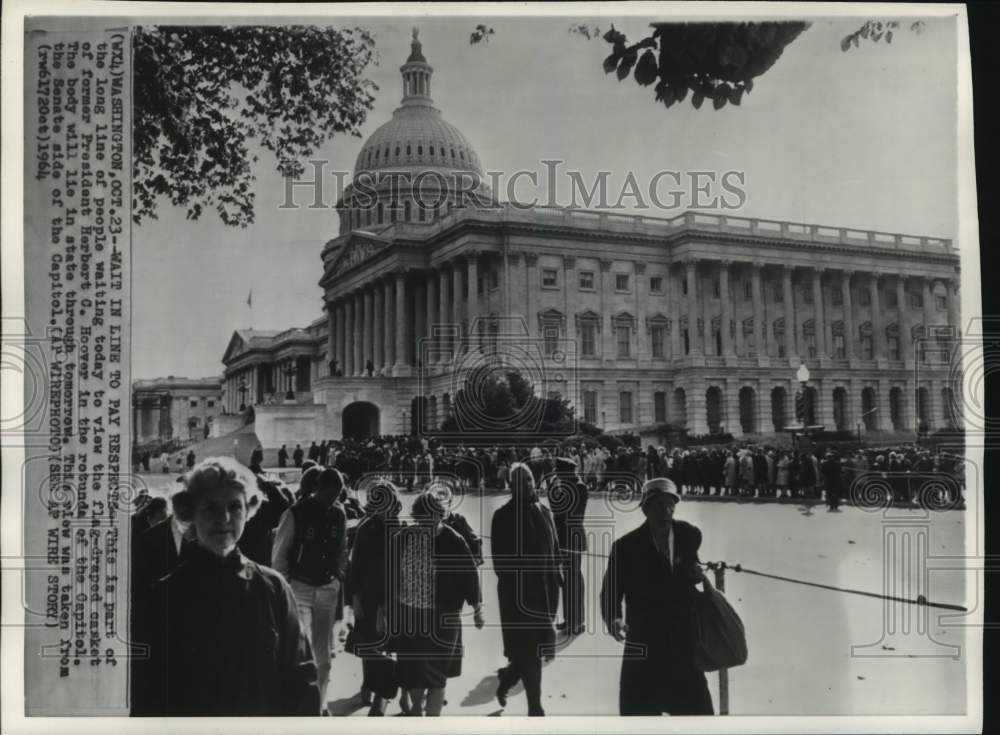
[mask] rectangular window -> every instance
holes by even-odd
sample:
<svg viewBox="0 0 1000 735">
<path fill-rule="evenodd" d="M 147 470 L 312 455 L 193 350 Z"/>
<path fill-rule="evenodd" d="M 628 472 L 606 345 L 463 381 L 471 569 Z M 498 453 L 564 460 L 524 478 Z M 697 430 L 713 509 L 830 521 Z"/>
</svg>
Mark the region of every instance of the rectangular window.
<svg viewBox="0 0 1000 735">
<path fill-rule="evenodd" d="M 542 286 L 548 288 L 553 288 L 557 287 L 557 270 L 553 269 L 542 269 Z"/>
<path fill-rule="evenodd" d="M 681 280 L 681 289 L 684 296 L 688 296 L 688 283 L 686 277 Z"/>
<path fill-rule="evenodd" d="M 748 280 L 743 281 L 744 290 L 744 301 L 752 301 L 752 281 Z"/>
<path fill-rule="evenodd" d="M 544 351 L 546 356 L 551 356 L 558 350 L 559 332 L 558 327 L 547 326 L 544 330 L 543 334 L 544 346 Z"/>
<path fill-rule="evenodd" d="M 887 348 L 889 359 L 895 361 L 900 360 L 900 351 L 899 338 L 894 336 L 889 336 L 887 339 Z"/>
<path fill-rule="evenodd" d="M 858 301 L 859 305 L 864 306 L 871 306 L 871 294 L 870 290 L 866 288 L 867 289 L 861 289 L 858 293 Z"/>
<path fill-rule="evenodd" d="M 594 290 L 594 273 L 584 271 L 579 273 L 579 289 Z"/>
<path fill-rule="evenodd" d="M 190 402 L 190 408 L 197 408 L 198 406 L 198 400 L 196 399 L 191 399 Z"/>
<path fill-rule="evenodd" d="M 616 274 L 615 278 L 616 288 L 617 291 L 627 291 L 629 288 L 629 274 Z"/>
<path fill-rule="evenodd" d="M 814 303 L 813 291 L 811 287 L 807 287 L 802 289 L 802 300 L 804 304 L 808 304 L 810 305 Z"/>
<path fill-rule="evenodd" d="M 807 354 L 809 358 L 814 359 L 817 357 L 817 347 L 815 334 L 805 334 L 804 338 L 807 349 Z"/>
<path fill-rule="evenodd" d="M 946 297 L 941 295 L 936 295 L 936 301 L 937 309 L 942 311 L 947 309 L 947 302 Z"/>
<path fill-rule="evenodd" d="M 477 277 L 477 293 L 483 293 L 485 280 L 483 275 L 480 273 Z"/>
<path fill-rule="evenodd" d="M 843 294 L 842 290 L 838 288 L 834 288 L 831 293 L 831 301 L 832 305 L 837 306 L 843 306 Z"/>
<path fill-rule="evenodd" d="M 586 323 L 581 325 L 581 350 L 583 356 L 596 356 L 596 326 L 592 323 Z"/>
<path fill-rule="evenodd" d="M 499 269 L 490 269 L 488 279 L 489 288 L 494 289 L 498 288 L 499 284 Z"/>
<path fill-rule="evenodd" d="M 846 348 L 844 335 L 840 334 L 833 335 L 834 356 L 838 359 L 846 359 Z"/>
<path fill-rule="evenodd" d="M 628 391 L 622 391 L 619 395 L 619 417 L 620 423 L 626 424 L 633 422 L 632 405 L 632 393 Z"/>
<path fill-rule="evenodd" d="M 213 408 L 215 405 L 215 401 L 210 399 L 207 402 L 207 407 L 209 408 Z"/>
<path fill-rule="evenodd" d="M 784 298 L 783 287 L 781 284 L 776 284 L 774 287 L 774 303 L 783 303 Z"/>
<path fill-rule="evenodd" d="M 663 281 L 662 277 L 656 276 L 650 277 L 650 292 L 654 294 L 663 294 Z"/>
<path fill-rule="evenodd" d="M 912 308 L 923 308 L 923 298 L 922 294 L 918 293 L 910 293 L 911 304 Z"/>
<path fill-rule="evenodd" d="M 666 392 L 654 392 L 654 421 L 658 423 L 666 423 Z"/>
<path fill-rule="evenodd" d="M 873 341 L 872 336 L 866 335 L 861 337 L 861 350 L 863 359 L 868 360 L 874 359 L 873 348 Z"/>
<path fill-rule="evenodd" d="M 628 358 L 630 355 L 630 327 L 626 326 L 620 326 L 615 328 L 617 347 L 617 356 L 620 358 Z"/>
<path fill-rule="evenodd" d="M 785 343 L 783 339 L 777 342 L 777 355 L 779 358 L 783 358 L 786 356 L 786 352 Z"/>
<path fill-rule="evenodd" d="M 721 290 L 720 281 L 717 279 L 713 281 L 713 298 L 720 298 Z"/>
<path fill-rule="evenodd" d="M 690 344 L 689 333 L 688 329 L 684 329 L 683 333 L 684 353 L 685 355 L 690 354 Z"/>
<path fill-rule="evenodd" d="M 653 326 L 651 329 L 651 342 L 652 358 L 662 358 L 665 356 L 664 349 L 664 344 L 665 328 L 662 326 Z"/>
<path fill-rule="evenodd" d="M 898 305 L 898 301 L 897 294 L 895 290 L 885 292 L 885 303 L 887 307 L 896 308 Z"/>
<path fill-rule="evenodd" d="M 591 424 L 595 424 L 597 420 L 597 395 L 596 391 L 589 390 L 584 392 L 583 398 L 584 408 L 584 421 Z"/>
</svg>

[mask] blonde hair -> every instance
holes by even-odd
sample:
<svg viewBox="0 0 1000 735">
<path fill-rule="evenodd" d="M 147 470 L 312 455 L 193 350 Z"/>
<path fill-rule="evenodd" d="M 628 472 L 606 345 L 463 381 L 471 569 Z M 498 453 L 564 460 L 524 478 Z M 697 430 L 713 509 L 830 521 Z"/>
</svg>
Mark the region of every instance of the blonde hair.
<svg viewBox="0 0 1000 735">
<path fill-rule="evenodd" d="M 247 521 L 256 513 L 265 498 L 258 485 L 258 478 L 246 467 L 231 457 L 220 456 L 207 458 L 191 469 L 184 478 L 184 489 L 175 495 L 172 500 L 175 513 L 179 520 L 187 522 L 193 520 L 194 510 L 200 497 L 208 490 L 227 486 L 236 488 L 242 492 L 247 500 Z"/>
</svg>

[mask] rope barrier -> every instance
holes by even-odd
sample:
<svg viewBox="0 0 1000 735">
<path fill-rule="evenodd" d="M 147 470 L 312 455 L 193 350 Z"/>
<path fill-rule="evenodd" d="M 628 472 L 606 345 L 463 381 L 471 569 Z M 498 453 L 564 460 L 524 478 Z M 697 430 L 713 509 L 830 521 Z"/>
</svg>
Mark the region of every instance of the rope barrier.
<svg viewBox="0 0 1000 735">
<path fill-rule="evenodd" d="M 959 612 L 969 612 L 966 607 L 955 604 L 929 601 L 922 595 L 914 599 L 843 587 L 789 577 L 746 568 L 740 564 L 729 564 L 723 561 L 717 562 L 701 562 L 701 566 L 709 570 L 728 569 L 733 571 L 791 583 L 823 589 L 907 604 L 911 604 L 940 609 L 951 610 Z M 607 559 L 608 555 L 587 551 L 575 552 L 585 556 Z M 481 535 L 481 539 L 492 539 L 487 535 Z"/>
<path fill-rule="evenodd" d="M 921 595 L 914 599 L 825 584 L 768 573 L 746 568 L 739 564 L 730 565 L 725 562 L 707 562 L 702 565 L 711 570 L 718 568 L 724 569 L 730 569 L 734 571 L 796 584 L 869 597 L 883 600 L 963 612 L 968 612 L 966 607 L 949 603 L 931 602 Z"/>
</svg>

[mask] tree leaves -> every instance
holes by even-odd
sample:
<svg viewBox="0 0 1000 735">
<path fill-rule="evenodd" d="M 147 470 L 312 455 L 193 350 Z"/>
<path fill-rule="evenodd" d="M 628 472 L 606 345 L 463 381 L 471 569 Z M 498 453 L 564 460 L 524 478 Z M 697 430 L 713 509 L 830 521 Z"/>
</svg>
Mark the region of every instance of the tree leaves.
<svg viewBox="0 0 1000 735">
<path fill-rule="evenodd" d="M 842 39 L 840 46 L 842 53 L 847 51 L 853 46 L 859 49 L 861 39 L 869 40 L 875 44 L 884 39 L 887 44 L 891 44 L 894 37 L 894 32 L 900 28 L 900 21 L 883 21 L 869 20 L 856 30 Z M 918 20 L 909 25 L 909 30 L 917 35 L 922 34 L 926 28 L 924 21 Z"/>
<path fill-rule="evenodd" d="M 478 24 L 470 35 L 470 45 L 476 44 L 484 41 L 488 41 L 490 36 L 495 34 L 494 29 L 483 24 Z"/>
<path fill-rule="evenodd" d="M 753 89 L 753 78 L 765 73 L 777 61 L 785 47 L 810 25 L 802 22 L 731 23 L 654 23 L 651 35 L 630 46 L 625 35 L 613 27 L 602 38 L 612 45 L 612 53 L 602 62 L 605 73 L 616 71 L 619 80 L 624 80 L 633 68 L 636 83 L 642 86 L 654 85 L 655 99 L 668 108 L 686 99 L 689 88 L 693 92 L 690 103 L 699 110 L 705 99 L 712 99 L 714 109 L 720 109 L 729 104 L 740 105 L 744 96 Z"/>
<path fill-rule="evenodd" d="M 188 219 L 199 219 L 206 210 L 214 210 L 225 224 L 244 227 L 254 222 L 253 166 L 257 158 L 248 152 L 251 140 L 275 154 L 278 170 L 287 175 L 300 175 L 304 169 L 302 162 L 337 133 L 357 135 L 372 107 L 376 86 L 363 75 L 373 57 L 373 39 L 366 30 L 307 27 L 200 26 L 184 27 L 138 27 L 133 35 L 134 93 L 133 103 L 134 221 L 155 218 L 163 196 L 174 205 L 186 207 Z"/>
</svg>

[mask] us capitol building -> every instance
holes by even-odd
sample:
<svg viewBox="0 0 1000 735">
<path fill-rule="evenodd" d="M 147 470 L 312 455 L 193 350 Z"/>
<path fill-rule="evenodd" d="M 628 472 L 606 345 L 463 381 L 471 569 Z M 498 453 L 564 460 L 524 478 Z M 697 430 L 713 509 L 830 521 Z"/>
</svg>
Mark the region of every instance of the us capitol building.
<svg viewBox="0 0 1000 735">
<path fill-rule="evenodd" d="M 650 434 L 662 423 L 686 426 L 690 434 L 730 431 L 734 436 L 770 434 L 794 423 L 798 368 L 804 363 L 810 374 L 805 388 L 807 423 L 871 432 L 913 432 L 921 423 L 931 430 L 958 423 L 947 352 L 959 329 L 959 258 L 951 240 L 690 212 L 668 219 L 562 208 L 458 207 L 458 192 L 445 188 L 433 209 L 421 207 L 405 184 L 395 190 L 379 185 L 372 200 L 358 206 L 349 187 L 338 206 L 341 232 L 322 249 L 325 314 L 307 326 L 278 332 L 237 330 L 224 354 L 223 415 L 215 420 L 212 433 L 223 433 L 244 407 L 253 406 L 254 429 L 264 446 L 440 427 L 470 366 L 501 363 L 514 366 L 533 381 L 538 394 L 569 398 L 581 418 L 607 430 Z M 404 94 L 400 108 L 363 144 L 354 175 L 397 173 L 483 176 L 479 157 L 463 133 L 444 120 L 431 98 L 432 71 L 414 34 L 411 55 L 401 68 Z"/>
</svg>

